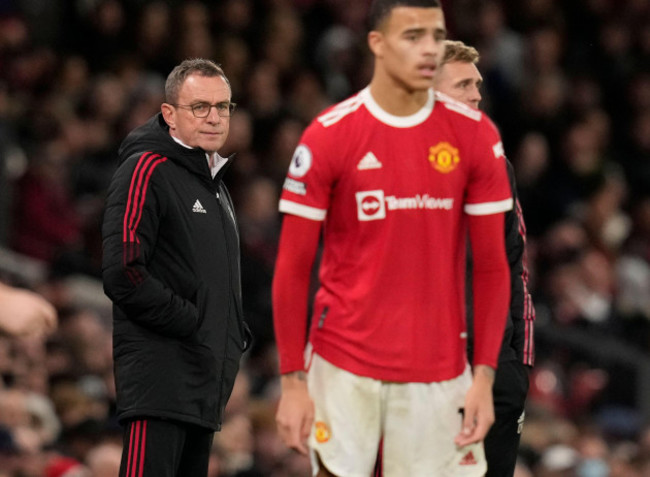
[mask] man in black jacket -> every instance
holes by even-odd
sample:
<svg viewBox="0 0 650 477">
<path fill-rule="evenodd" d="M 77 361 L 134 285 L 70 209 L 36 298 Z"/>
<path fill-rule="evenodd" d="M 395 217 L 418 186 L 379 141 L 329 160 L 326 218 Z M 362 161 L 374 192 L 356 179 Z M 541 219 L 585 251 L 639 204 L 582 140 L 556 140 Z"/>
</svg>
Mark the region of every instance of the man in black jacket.
<svg viewBox="0 0 650 477">
<path fill-rule="evenodd" d="M 511 211 L 506 212 L 505 221 L 506 249 L 511 275 L 511 302 L 493 388 L 495 421 L 485 439 L 484 443 L 488 469 L 485 477 L 501 477 L 512 476 L 515 468 L 522 426 L 524 421 L 524 407 L 529 385 L 527 368 L 532 367 L 534 360 L 533 325 L 535 313 L 531 297 L 527 289 L 528 273 L 525 264 L 525 226 L 520 204 L 517 198 L 513 167 L 507 161 L 508 172 L 515 205 Z M 458 41 L 447 40 L 445 54 L 435 77 L 434 89 L 474 108 L 478 108 L 482 98 L 480 92 L 482 78 L 476 66 L 479 56 L 477 50 Z M 471 288 L 468 287 L 468 304 L 467 311 L 468 321 L 472 318 Z M 468 341 L 471 354 L 471 335 Z M 467 326 L 470 333 L 473 326 Z"/>
<path fill-rule="evenodd" d="M 117 418 L 125 425 L 123 454 L 120 476 L 165 477 L 206 475 L 214 432 L 220 429 L 224 409 L 231 392 L 242 352 L 249 346 L 250 335 L 242 317 L 239 239 L 232 202 L 222 178 L 231 160 L 218 154 L 228 135 L 230 118 L 235 106 L 231 99 L 230 85 L 222 69 L 210 60 L 196 59 L 182 62 L 168 76 L 165 87 L 166 102 L 162 104 L 160 113 L 129 134 L 120 147 L 120 165 L 112 180 L 107 197 L 103 226 L 103 288 L 114 304 L 114 359 L 117 396 Z"/>
</svg>

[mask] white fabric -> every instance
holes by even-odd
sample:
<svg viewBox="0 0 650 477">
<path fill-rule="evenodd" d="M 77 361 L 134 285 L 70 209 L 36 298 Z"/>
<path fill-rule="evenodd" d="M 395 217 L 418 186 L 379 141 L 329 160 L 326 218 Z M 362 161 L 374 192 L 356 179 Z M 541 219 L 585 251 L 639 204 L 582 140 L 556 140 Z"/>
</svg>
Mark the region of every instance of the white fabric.
<svg viewBox="0 0 650 477">
<path fill-rule="evenodd" d="M 309 443 L 312 453 L 313 476 L 318 472 L 317 454 L 324 466 L 337 477 L 367 477 L 373 474 L 381 440 L 383 447 L 383 477 L 483 476 L 487 469 L 482 443 L 457 449 L 453 441 L 461 428 L 462 417 L 459 411 L 463 404 L 465 394 L 471 383 L 471 373 L 469 367 L 457 378 L 437 383 L 402 383 L 386 382 L 355 375 L 336 367 L 318 355 L 313 353 L 308 373 L 308 386 L 315 405 L 315 420 Z"/>
</svg>

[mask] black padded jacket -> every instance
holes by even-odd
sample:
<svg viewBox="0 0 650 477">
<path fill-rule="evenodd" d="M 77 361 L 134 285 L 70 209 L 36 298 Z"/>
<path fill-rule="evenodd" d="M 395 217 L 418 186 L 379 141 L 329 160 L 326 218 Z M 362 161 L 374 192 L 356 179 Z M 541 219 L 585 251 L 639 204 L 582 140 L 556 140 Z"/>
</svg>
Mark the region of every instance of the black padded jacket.
<svg viewBox="0 0 650 477">
<path fill-rule="evenodd" d="M 231 393 L 242 353 L 250 345 L 250 333 L 243 320 L 241 290 L 239 236 L 232 202 L 222 179 L 227 165 L 212 179 L 204 150 L 186 148 L 174 141 L 162 117 L 159 113 L 127 136 L 119 150 L 120 163 L 109 188 L 103 220 L 103 281 L 105 293 L 113 302 L 113 344 L 118 420 L 154 417 L 194 424 L 215 430 L 220 428 L 225 405 Z"/>
</svg>

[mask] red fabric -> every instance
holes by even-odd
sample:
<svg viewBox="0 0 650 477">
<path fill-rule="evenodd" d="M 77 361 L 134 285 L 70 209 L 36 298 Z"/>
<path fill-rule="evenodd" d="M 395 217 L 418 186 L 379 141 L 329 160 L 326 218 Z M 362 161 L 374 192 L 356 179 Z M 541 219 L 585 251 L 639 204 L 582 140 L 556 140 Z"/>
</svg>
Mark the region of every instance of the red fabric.
<svg viewBox="0 0 650 477">
<path fill-rule="evenodd" d="M 147 192 L 153 172 L 158 165 L 167 161 L 167 158 L 150 152 L 145 152 L 140 158 L 137 164 L 131 180 L 124 218 L 123 229 L 123 245 L 124 243 L 123 258 L 124 267 L 129 280 L 135 285 L 139 284 L 145 279 L 138 269 L 131 265 L 138 260 L 141 252 L 139 244 L 138 231 L 138 226 L 141 220 Z"/>
<path fill-rule="evenodd" d="M 473 263 L 474 323 L 474 365 L 485 364 L 496 368 L 501 342 L 503 337 L 510 299 L 510 274 L 505 249 L 505 243 L 503 234 L 504 224 L 504 213 L 479 216 L 471 216 L 469 221 Z"/>
<path fill-rule="evenodd" d="M 304 359 L 303 354 L 306 341 L 308 293 L 312 267 L 318 246 L 321 222 L 314 221 L 291 215 L 285 215 L 281 233 L 279 250 L 275 269 L 273 285 L 273 309 L 275 333 L 278 346 L 280 363 L 280 373 L 286 373 L 304 369 Z"/>
<path fill-rule="evenodd" d="M 48 262 L 53 260 L 57 252 L 66 247 L 73 247 L 79 244 L 81 240 L 81 221 L 75 210 L 75 206 L 70 193 L 63 183 L 51 179 L 45 174 L 30 171 L 19 181 L 15 188 L 16 194 L 13 199 L 14 212 L 13 217 L 13 227 L 14 233 L 12 246 L 16 251 Z"/>
<path fill-rule="evenodd" d="M 291 161 L 280 202 L 281 212 L 323 222 L 323 252 L 309 335 L 314 351 L 334 365 L 355 374 L 388 381 L 409 382 L 430 382 L 451 379 L 461 374 L 466 367 L 465 258 L 468 216 L 501 214 L 513 205 L 499 134 L 490 120 L 478 111 L 438 96 L 411 117 L 397 117 L 386 114 L 373 100 L 368 89 L 322 113 L 305 131 Z M 303 291 L 294 288 L 292 293 L 294 298 Z M 284 353 L 285 342 L 280 341 L 279 350 Z M 497 234 L 503 242 L 503 228 Z"/>
<path fill-rule="evenodd" d="M 146 444 L 147 424 L 148 420 L 138 420 L 130 424 L 131 426 L 126 473 L 126 477 L 142 477 L 144 468 Z"/>
<path fill-rule="evenodd" d="M 72 471 L 76 471 L 81 469 L 81 464 L 74 459 L 66 457 L 55 457 L 47 466 L 45 470 L 45 477 L 64 477 L 68 475 L 73 475 Z M 76 475 L 76 472 L 73 473 Z"/>
</svg>

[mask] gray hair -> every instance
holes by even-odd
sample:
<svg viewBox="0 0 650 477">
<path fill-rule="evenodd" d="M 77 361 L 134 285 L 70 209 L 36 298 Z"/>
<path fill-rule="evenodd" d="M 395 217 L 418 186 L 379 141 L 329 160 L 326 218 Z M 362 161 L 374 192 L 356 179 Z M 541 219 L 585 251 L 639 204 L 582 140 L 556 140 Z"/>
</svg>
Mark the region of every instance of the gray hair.
<svg viewBox="0 0 650 477">
<path fill-rule="evenodd" d="M 185 60 L 174 68 L 168 76 L 165 85 L 165 101 L 173 105 L 178 99 L 179 90 L 189 75 L 196 74 L 207 77 L 214 77 L 218 76 L 222 77 L 230 89 L 230 83 L 223 70 L 217 63 L 207 59 L 197 58 Z"/>
</svg>

